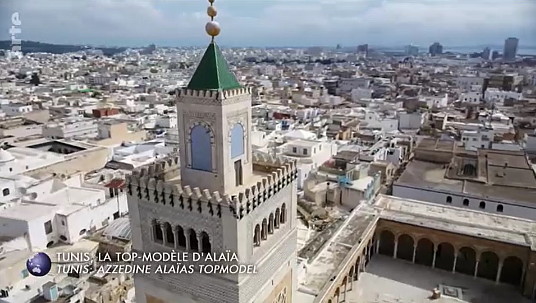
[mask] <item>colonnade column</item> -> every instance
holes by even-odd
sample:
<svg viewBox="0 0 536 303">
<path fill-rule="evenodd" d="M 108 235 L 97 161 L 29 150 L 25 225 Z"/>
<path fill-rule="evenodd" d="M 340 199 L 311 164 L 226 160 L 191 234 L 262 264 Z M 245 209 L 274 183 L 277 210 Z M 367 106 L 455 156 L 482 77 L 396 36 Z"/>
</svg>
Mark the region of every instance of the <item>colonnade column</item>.
<svg viewBox="0 0 536 303">
<path fill-rule="evenodd" d="M 174 240 L 174 248 L 177 249 L 178 247 L 178 236 L 177 227 L 175 227 L 172 229 Z"/>
<path fill-rule="evenodd" d="M 396 258 L 397 254 L 398 244 L 398 238 L 395 238 L 394 245 L 393 258 Z"/>
<path fill-rule="evenodd" d="M 376 240 L 376 244 L 375 251 L 376 249 L 376 254 L 379 254 L 380 242 L 380 237 L 378 236 Z"/>
<path fill-rule="evenodd" d="M 163 245 L 167 245 L 167 237 L 165 229 L 164 223 L 161 223 L 159 224 L 161 229 L 163 241 Z"/>
<path fill-rule="evenodd" d="M 417 246 L 416 242 L 413 246 L 413 252 L 412 259 L 412 263 L 415 263 L 416 253 Z"/>
<path fill-rule="evenodd" d="M 454 256 L 454 260 L 452 269 L 452 273 L 456 273 L 455 272 L 457 261 L 458 253 L 456 249 Z"/>
<path fill-rule="evenodd" d="M 503 259 L 500 259 L 498 266 L 498 269 L 496 277 L 495 282 L 498 283 L 500 282 L 500 278 L 503 266 Z"/>
<path fill-rule="evenodd" d="M 438 247 L 434 245 L 433 256 L 432 264 L 432 268 L 435 268 L 436 259 L 437 251 Z"/>
<path fill-rule="evenodd" d="M 478 277 L 477 276 L 479 264 L 480 259 L 479 256 L 476 260 L 475 268 L 474 273 L 474 278 Z"/>
</svg>

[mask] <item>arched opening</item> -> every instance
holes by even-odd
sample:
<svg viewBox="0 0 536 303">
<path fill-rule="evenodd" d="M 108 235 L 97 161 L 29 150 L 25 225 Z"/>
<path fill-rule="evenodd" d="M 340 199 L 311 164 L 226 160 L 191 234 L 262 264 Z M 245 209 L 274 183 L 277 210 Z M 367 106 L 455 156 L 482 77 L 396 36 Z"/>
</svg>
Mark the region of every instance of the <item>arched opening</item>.
<svg viewBox="0 0 536 303">
<path fill-rule="evenodd" d="M 4 188 L 3 191 L 3 196 L 7 196 L 11 193 L 10 192 L 9 188 Z"/>
<path fill-rule="evenodd" d="M 197 236 L 196 232 L 192 229 L 190 229 L 189 232 L 189 238 L 190 246 L 190 250 L 194 251 L 198 251 L 199 249 Z"/>
<path fill-rule="evenodd" d="M 237 122 L 233 127 L 231 131 L 231 158 L 233 159 L 240 156 L 244 154 L 244 130 L 241 124 Z"/>
<path fill-rule="evenodd" d="M 385 230 L 381 232 L 380 237 L 380 242 L 379 253 L 384 255 L 393 256 L 394 250 L 394 240 L 395 238 L 393 233 L 387 230 Z"/>
<path fill-rule="evenodd" d="M 80 229 L 79 235 L 81 236 L 85 234 L 86 233 L 86 229 L 82 229 L 81 231 Z"/>
<path fill-rule="evenodd" d="M 398 240 L 397 253 L 396 258 L 407 260 L 412 262 L 413 258 L 414 242 L 413 238 L 406 234 L 402 234 L 404 235 L 399 236 Z"/>
<path fill-rule="evenodd" d="M 481 201 L 479 205 L 480 210 L 481 209 L 485 209 L 486 205 L 487 204 L 483 201 Z"/>
<path fill-rule="evenodd" d="M 278 207 L 275 212 L 275 216 L 274 223 L 275 228 L 278 229 L 280 225 L 280 210 Z"/>
<path fill-rule="evenodd" d="M 461 273 L 469 275 L 474 275 L 474 273 L 476 262 L 476 255 L 475 251 L 471 248 L 467 247 L 464 247 L 460 249 L 458 253 L 456 266 L 455 271 Z"/>
<path fill-rule="evenodd" d="M 523 264 L 522 260 L 514 256 L 510 256 L 504 260 L 500 278 L 500 282 L 506 283 L 518 286 L 521 283 L 523 271 Z"/>
<path fill-rule="evenodd" d="M 433 260 L 434 249 L 434 245 L 432 241 L 426 238 L 423 238 L 418 241 L 416 251 L 415 259 L 415 263 L 428 266 L 432 266 Z"/>
<path fill-rule="evenodd" d="M 273 234 L 274 230 L 274 215 L 272 214 L 270 214 L 268 222 L 268 232 L 269 234 Z"/>
<path fill-rule="evenodd" d="M 436 254 L 435 267 L 438 268 L 450 271 L 452 271 L 454 262 L 454 254 L 455 250 L 452 244 L 444 242 L 440 244 L 439 243 L 438 248 Z"/>
<path fill-rule="evenodd" d="M 281 208 L 280 221 L 281 224 L 284 224 L 286 221 L 286 204 L 283 204 Z"/>
<path fill-rule="evenodd" d="M 181 226 L 177 226 L 177 233 L 178 237 L 177 242 L 178 240 L 178 246 L 184 248 L 186 248 L 186 237 L 184 231 L 184 230 Z"/>
<path fill-rule="evenodd" d="M 156 242 L 163 243 L 163 234 L 162 229 L 159 223 L 155 220 L 153 220 L 152 223 L 153 235 L 155 243 Z"/>
<path fill-rule="evenodd" d="M 340 293 L 340 288 L 337 288 L 335 291 L 334 296 L 335 302 L 338 303 L 340 302 L 340 297 L 339 299 Z"/>
<path fill-rule="evenodd" d="M 212 171 L 212 133 L 210 129 L 202 125 L 197 125 L 192 128 L 190 133 L 191 147 L 191 168 L 193 169 L 205 171 Z"/>
<path fill-rule="evenodd" d="M 211 245 L 209 236 L 206 232 L 202 232 L 201 235 L 202 252 L 205 253 L 210 253 L 211 251 Z"/>
<path fill-rule="evenodd" d="M 54 245 L 54 241 L 51 241 L 47 243 L 46 247 L 49 248 L 53 246 Z"/>
<path fill-rule="evenodd" d="M 463 199 L 463 205 L 465 206 L 469 206 L 469 199 Z"/>
<path fill-rule="evenodd" d="M 357 257 L 357 261 L 355 262 L 354 273 L 354 280 L 359 280 L 359 275 L 361 272 L 361 267 L 359 267 L 359 263 L 361 263 L 361 257 Z"/>
<path fill-rule="evenodd" d="M 496 208 L 497 212 L 503 212 L 503 205 L 500 204 L 496 206 L 498 207 Z"/>
<path fill-rule="evenodd" d="M 350 275 L 350 280 L 353 281 L 357 280 L 356 271 L 356 267 L 352 266 L 350 270 L 349 277 Z"/>
<path fill-rule="evenodd" d="M 448 204 L 452 203 L 452 197 L 451 196 L 447 196 L 446 199 L 446 203 L 450 203 Z"/>
<path fill-rule="evenodd" d="M 268 227 L 267 220 L 265 219 L 263 219 L 262 224 L 261 234 L 261 238 L 262 240 L 266 240 L 267 238 L 268 231 Z"/>
<path fill-rule="evenodd" d="M 59 240 L 66 241 L 67 241 L 67 238 L 63 235 L 62 234 L 59 238 L 61 239 Z"/>
<path fill-rule="evenodd" d="M 254 238 L 253 240 L 254 246 L 260 246 L 261 238 L 261 232 L 259 224 L 258 223 L 255 227 L 254 234 Z"/>
<path fill-rule="evenodd" d="M 164 222 L 164 228 L 166 240 L 166 244 L 169 246 L 174 247 L 175 242 L 174 235 L 172 227 L 170 223 L 166 222 L 165 224 Z"/>
<path fill-rule="evenodd" d="M 497 254 L 488 251 L 481 254 L 479 263 L 478 268 L 477 276 L 483 278 L 495 281 L 497 276 L 499 261 Z"/>
</svg>

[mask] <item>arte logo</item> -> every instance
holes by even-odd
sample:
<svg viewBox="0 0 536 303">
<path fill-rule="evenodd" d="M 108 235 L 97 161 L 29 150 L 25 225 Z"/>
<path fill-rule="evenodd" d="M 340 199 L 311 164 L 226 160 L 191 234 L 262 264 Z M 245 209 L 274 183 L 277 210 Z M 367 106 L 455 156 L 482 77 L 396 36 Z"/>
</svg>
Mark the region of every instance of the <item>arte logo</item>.
<svg viewBox="0 0 536 303">
<path fill-rule="evenodd" d="M 52 263 L 50 258 L 46 253 L 40 252 L 31 257 L 27 260 L 26 265 L 28 271 L 31 275 L 39 277 L 44 276 L 50 272 Z"/>
</svg>

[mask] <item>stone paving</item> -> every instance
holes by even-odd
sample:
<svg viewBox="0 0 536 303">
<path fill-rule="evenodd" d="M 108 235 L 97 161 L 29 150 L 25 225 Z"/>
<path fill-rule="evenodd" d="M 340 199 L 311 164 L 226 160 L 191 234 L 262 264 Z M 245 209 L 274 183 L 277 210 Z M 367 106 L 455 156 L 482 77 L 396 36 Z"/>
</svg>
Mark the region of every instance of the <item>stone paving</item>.
<svg viewBox="0 0 536 303">
<path fill-rule="evenodd" d="M 353 290 L 347 293 L 347 303 L 426 303 L 430 302 L 445 303 L 527 303 L 533 302 L 523 297 L 518 289 L 512 286 L 501 284 L 495 284 L 494 282 L 461 274 L 449 272 L 424 266 L 412 264 L 403 260 L 394 259 L 380 255 L 375 255 L 367 266 L 366 271 L 360 275 L 359 281 L 354 282 Z M 442 295 L 440 299 L 432 300 L 428 298 L 432 293 L 432 289 L 441 285 L 447 286 L 453 295 L 458 290 L 461 294 L 461 299 L 446 296 Z"/>
</svg>

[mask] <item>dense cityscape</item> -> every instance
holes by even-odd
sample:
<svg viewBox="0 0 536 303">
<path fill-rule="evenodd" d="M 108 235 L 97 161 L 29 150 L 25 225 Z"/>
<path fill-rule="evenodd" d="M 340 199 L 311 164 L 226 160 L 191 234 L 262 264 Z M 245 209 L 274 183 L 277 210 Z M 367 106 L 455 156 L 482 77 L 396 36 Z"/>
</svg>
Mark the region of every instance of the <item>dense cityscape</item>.
<svg viewBox="0 0 536 303">
<path fill-rule="evenodd" d="M 49 44 L 19 40 L 15 14 L 10 40 L 0 45 L 0 160 L 0 303 L 44 302 L 129 303 L 403 303 L 444 302 L 529 303 L 536 298 L 536 58 L 520 38 L 504 36 L 503 48 L 484 47 L 478 51 L 455 51 L 435 40 L 425 47 L 412 44 L 400 49 L 375 47 L 362 40 L 358 46 L 253 48 L 221 47 L 217 2 L 210 0 L 206 28 L 208 47 L 99 47 Z"/>
</svg>

